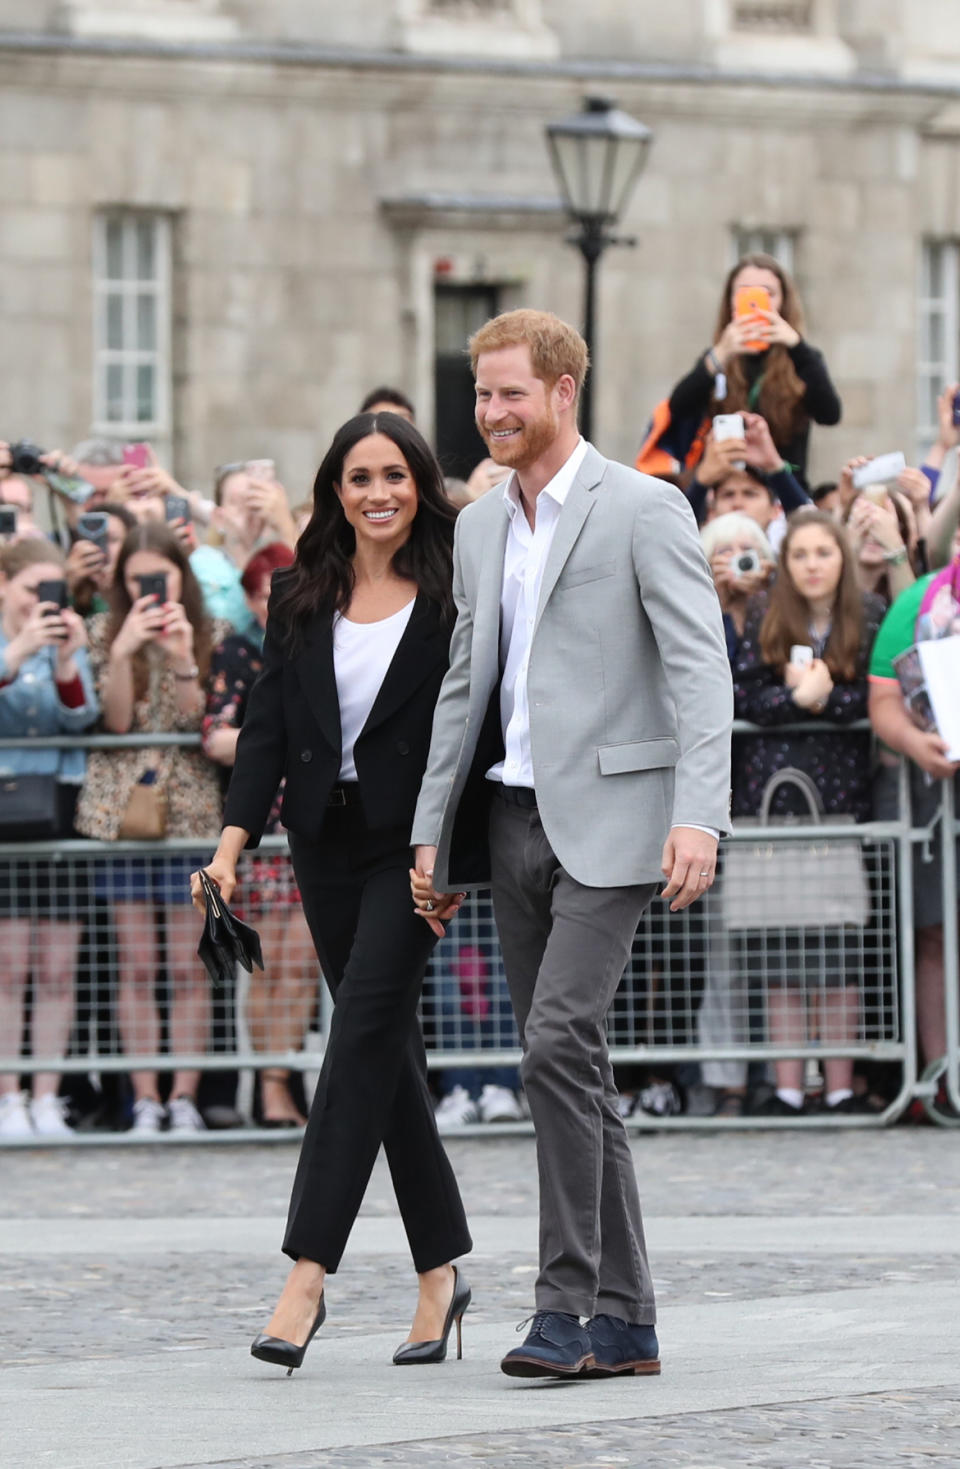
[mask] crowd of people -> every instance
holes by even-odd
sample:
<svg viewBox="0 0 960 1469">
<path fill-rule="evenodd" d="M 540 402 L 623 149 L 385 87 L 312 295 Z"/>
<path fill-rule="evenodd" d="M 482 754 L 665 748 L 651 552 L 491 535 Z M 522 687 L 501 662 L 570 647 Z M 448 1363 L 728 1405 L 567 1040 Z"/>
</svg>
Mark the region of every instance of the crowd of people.
<svg viewBox="0 0 960 1469">
<path fill-rule="evenodd" d="M 10 444 L 0 443 L 0 510 L 7 507 L 0 554 L 0 772 L 17 790 L 0 804 L 0 840 L 82 837 L 141 845 L 85 864 L 33 858 L 0 861 L 0 1049 L 12 1055 L 23 1045 L 23 1073 L 0 1074 L 0 1138 L 67 1136 L 72 1121 L 58 1072 L 30 1073 L 29 1056 L 63 1056 L 76 1022 L 78 976 L 102 962 L 110 970 L 114 1033 L 124 1053 L 185 1058 L 166 1086 L 156 1069 L 130 1075 L 129 1124 L 139 1134 L 202 1129 L 197 1061 L 217 1039 L 216 1004 L 197 958 L 189 875 L 207 861 L 219 831 L 238 739 L 262 664 L 273 574 L 294 564 L 298 542 L 316 521 L 316 506 L 288 494 L 268 458 L 219 465 L 209 495 L 179 484 L 145 447 L 94 440 L 42 457 L 41 475 L 19 472 Z M 955 464 L 960 435 L 960 384 L 945 385 L 939 404 L 939 433 L 924 463 L 862 487 L 866 455 L 839 466 L 836 480 L 810 487 L 807 472 L 810 426 L 836 424 L 842 407 L 823 356 L 807 341 L 797 288 L 772 257 L 750 256 L 725 281 L 712 342 L 655 413 L 636 466 L 678 484 L 695 515 L 721 609 L 738 716 L 757 729 L 734 740 L 732 813 L 735 825 L 754 821 L 765 804 L 773 819 L 805 814 L 810 792 L 829 821 L 897 815 L 897 756 L 910 760 L 914 821 L 933 818 L 942 781 L 958 773 L 943 739 L 920 716 L 899 664 L 918 640 L 960 628 L 960 483 Z M 767 926 L 748 927 L 730 948 L 742 976 L 760 975 L 767 1038 L 785 1047 L 817 1039 L 835 1050 L 861 1034 L 862 951 L 839 922 L 793 931 L 788 945 Z M 252 976 L 244 1010 L 252 1047 L 273 1055 L 300 1049 L 317 1007 L 318 974 L 297 881 L 283 851 L 249 857 L 238 908 L 261 932 L 268 967 Z M 435 1036 L 491 1033 L 506 998 L 497 947 L 456 941 L 456 930 L 433 955 Z M 936 859 L 918 845 L 914 886 L 920 1060 L 935 1062 L 945 1051 L 942 913 Z M 510 1120 L 522 1115 L 516 1071 L 473 1068 L 441 1079 L 438 1117 L 444 1130 L 475 1120 Z M 702 1068 L 718 1112 L 796 1114 L 807 1108 L 802 1061 L 780 1060 L 759 1104 L 739 1062 Z M 257 1116 L 265 1127 L 303 1126 L 307 1106 L 297 1074 L 268 1065 L 258 1075 Z M 884 1104 L 846 1057 L 825 1060 L 823 1106 L 845 1112 Z M 50 739 L 92 732 L 197 736 L 200 741 L 84 751 Z M 467 482 L 444 483 L 449 513 L 495 490 L 509 470 L 486 458 Z M 379 387 L 361 404 L 361 413 L 413 421 L 413 406 L 401 392 Z M 57 494 L 53 530 L 41 528 L 37 501 L 45 481 L 92 486 L 83 501 Z M 282 833 L 283 787 L 274 791 L 263 832 Z M 635 1104 L 663 1110 L 663 1091 L 653 1086 Z M 180 845 L 143 856 L 143 842 L 180 838 Z M 842 727 L 870 718 L 875 735 Z"/>
</svg>

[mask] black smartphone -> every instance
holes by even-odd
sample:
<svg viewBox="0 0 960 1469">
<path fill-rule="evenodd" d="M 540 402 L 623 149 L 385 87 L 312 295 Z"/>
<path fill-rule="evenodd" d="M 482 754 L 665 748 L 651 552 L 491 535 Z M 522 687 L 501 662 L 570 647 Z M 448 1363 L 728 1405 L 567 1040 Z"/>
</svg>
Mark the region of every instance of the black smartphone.
<svg viewBox="0 0 960 1469">
<path fill-rule="evenodd" d="M 148 574 L 141 575 L 136 578 L 140 588 L 140 597 L 152 596 L 160 605 L 167 601 L 167 574 L 162 572 Z"/>
<path fill-rule="evenodd" d="M 2 505 L 0 508 L 0 536 L 10 536 L 16 534 L 17 524 L 17 507 Z"/>
<path fill-rule="evenodd" d="M 952 404 L 952 423 L 954 427 L 960 427 L 960 390 L 954 393 Z"/>
<path fill-rule="evenodd" d="M 107 554 L 108 542 L 108 525 L 109 517 L 105 512 L 95 511 L 82 513 L 77 519 L 76 528 L 79 538 L 92 542 L 102 553 Z"/>
<path fill-rule="evenodd" d="M 58 611 L 69 606 L 66 581 L 62 579 L 44 579 L 37 583 L 36 593 L 38 602 L 43 603 L 54 603 Z M 57 612 L 48 612 L 47 616 L 56 616 Z"/>
<path fill-rule="evenodd" d="M 184 497 L 175 495 L 166 497 L 165 504 L 165 518 L 168 523 L 179 520 L 187 524 L 191 522 L 192 518 L 189 501 Z"/>
</svg>

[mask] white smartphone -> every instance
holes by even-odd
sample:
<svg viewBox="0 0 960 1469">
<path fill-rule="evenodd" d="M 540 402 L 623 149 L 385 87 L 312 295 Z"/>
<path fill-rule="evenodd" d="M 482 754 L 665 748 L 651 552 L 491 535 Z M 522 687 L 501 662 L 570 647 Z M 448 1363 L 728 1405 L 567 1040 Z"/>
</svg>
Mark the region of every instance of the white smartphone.
<svg viewBox="0 0 960 1469">
<path fill-rule="evenodd" d="M 854 489 L 861 490 L 872 485 L 889 483 L 896 479 L 906 466 L 905 456 L 899 450 L 875 457 L 852 472 L 852 482 Z"/>
<path fill-rule="evenodd" d="M 790 650 L 790 663 L 802 667 L 808 666 L 814 660 L 814 651 L 812 647 L 804 645 L 793 645 Z"/>
<path fill-rule="evenodd" d="M 732 439 L 745 439 L 745 428 L 742 414 L 737 413 L 720 414 L 713 417 L 712 422 L 713 437 L 716 442 Z M 745 469 L 745 461 L 734 461 L 734 467 L 738 469 Z"/>
</svg>

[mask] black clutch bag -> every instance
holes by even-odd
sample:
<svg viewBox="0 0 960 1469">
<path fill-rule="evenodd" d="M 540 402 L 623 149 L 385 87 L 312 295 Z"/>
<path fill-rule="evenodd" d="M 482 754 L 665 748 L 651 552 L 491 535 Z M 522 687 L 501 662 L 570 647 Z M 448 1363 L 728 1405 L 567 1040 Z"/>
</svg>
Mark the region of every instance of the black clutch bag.
<svg viewBox="0 0 960 1469">
<path fill-rule="evenodd" d="M 220 986 L 227 984 L 234 975 L 235 965 L 239 962 L 248 973 L 252 973 L 253 965 L 264 969 L 260 937 L 256 930 L 239 920 L 229 909 L 216 886 L 201 868 L 199 875 L 206 905 L 205 921 L 197 952 L 215 985 Z"/>
<path fill-rule="evenodd" d="M 21 774 L 0 777 L 0 841 L 33 840 L 45 840 L 59 835 L 57 778 L 51 774 Z"/>
</svg>

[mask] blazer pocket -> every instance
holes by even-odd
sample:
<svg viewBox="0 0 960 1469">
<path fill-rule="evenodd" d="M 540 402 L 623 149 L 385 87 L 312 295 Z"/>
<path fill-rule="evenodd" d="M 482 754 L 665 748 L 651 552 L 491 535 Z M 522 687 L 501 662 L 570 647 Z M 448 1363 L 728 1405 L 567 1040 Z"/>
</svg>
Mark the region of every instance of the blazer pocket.
<svg viewBox="0 0 960 1469">
<path fill-rule="evenodd" d="M 615 575 L 616 569 L 616 561 L 612 559 L 604 562 L 585 567 L 574 568 L 563 572 L 556 583 L 559 590 L 565 590 Z"/>
<path fill-rule="evenodd" d="M 676 765 L 680 755 L 679 743 L 673 736 L 647 740 L 622 743 L 598 747 L 600 774 L 607 775 L 672 767 Z"/>
</svg>

